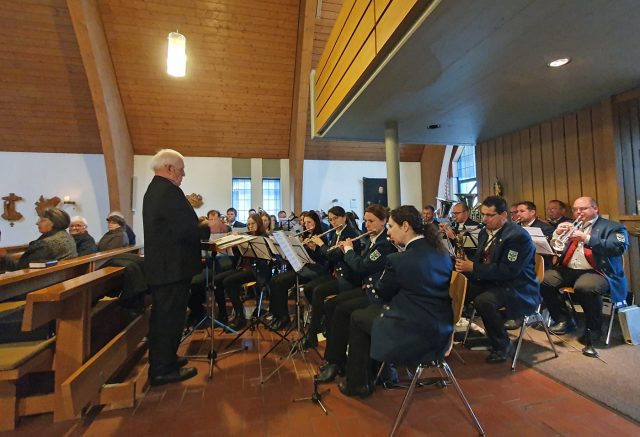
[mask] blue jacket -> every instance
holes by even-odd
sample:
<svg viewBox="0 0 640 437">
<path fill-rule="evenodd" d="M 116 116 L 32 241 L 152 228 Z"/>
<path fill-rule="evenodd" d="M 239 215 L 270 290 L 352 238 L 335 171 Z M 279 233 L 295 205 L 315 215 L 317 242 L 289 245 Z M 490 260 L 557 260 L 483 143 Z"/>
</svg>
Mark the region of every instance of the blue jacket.
<svg viewBox="0 0 640 437">
<path fill-rule="evenodd" d="M 388 254 L 385 269 L 375 286 L 376 294 L 383 299 L 392 299 L 389 303 L 381 306 L 381 312 L 373 324 L 370 356 L 375 360 L 400 364 L 412 364 L 431 361 L 443 357 L 448 348 L 453 330 L 453 314 L 449 292 L 450 282 L 453 263 L 448 253 L 439 251 L 421 238 L 407 245 L 406 251 Z"/>
<path fill-rule="evenodd" d="M 482 253 L 488 239 L 488 234 L 486 229 L 481 230 L 478 240 L 478 249 L 473 260 L 474 264 L 473 272 L 466 274 L 467 278 L 476 284 L 485 287 L 491 286 L 506 288 L 505 299 L 505 308 L 509 319 L 517 319 L 531 314 L 540 302 L 539 282 L 535 270 L 535 247 L 528 232 L 513 222 L 507 221 L 503 227 L 497 232 L 490 249 L 490 264 L 482 264 Z"/>
<path fill-rule="evenodd" d="M 385 228 L 375 241 L 374 245 L 370 247 L 370 239 L 366 236 L 364 244 L 364 252 L 361 257 L 356 250 L 351 250 L 344 254 L 344 261 L 351 269 L 364 279 L 364 288 L 371 304 L 380 304 L 384 302 L 381 297 L 377 295 L 374 288 L 381 275 L 384 270 L 387 258 L 387 255 L 398 252 L 390 241 L 387 240 L 387 232 Z"/>
<path fill-rule="evenodd" d="M 328 244 L 324 245 L 319 249 L 326 258 L 328 262 L 328 268 L 331 273 L 335 272 L 339 287 L 340 292 L 346 291 L 359 287 L 361 283 L 360 275 L 351 269 L 348 264 L 344 262 L 344 254 L 341 249 L 337 249 L 330 251 L 328 249 L 334 246 L 340 241 L 346 241 L 347 238 L 355 238 L 360 235 L 358 231 L 347 226 L 342 231 L 339 238 L 337 233 L 333 232 Z M 354 250 L 359 254 L 362 249 L 362 242 L 359 240 L 353 242 Z"/>
<path fill-rule="evenodd" d="M 593 257 L 598 269 L 607 279 L 609 284 L 611 298 L 615 303 L 620 302 L 626 299 L 628 291 L 628 284 L 622 264 L 622 257 L 628 248 L 629 242 L 627 231 L 625 226 L 617 222 L 598 217 L 592 228 L 589 241 L 584 247 L 592 250 Z M 567 244 L 564 251 L 557 262 L 561 264 L 568 249 L 571 244 Z"/>
</svg>

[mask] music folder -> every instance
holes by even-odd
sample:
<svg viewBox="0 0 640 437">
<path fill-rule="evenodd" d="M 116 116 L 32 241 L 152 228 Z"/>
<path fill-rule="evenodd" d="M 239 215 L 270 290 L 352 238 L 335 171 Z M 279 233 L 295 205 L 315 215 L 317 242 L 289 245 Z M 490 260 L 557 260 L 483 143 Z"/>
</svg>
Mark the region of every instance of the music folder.
<svg viewBox="0 0 640 437">
<path fill-rule="evenodd" d="M 542 255 L 554 255 L 554 254 L 545 235 L 543 234 L 542 229 L 535 227 L 523 227 L 530 235 L 536 249 L 536 253 Z"/>
</svg>

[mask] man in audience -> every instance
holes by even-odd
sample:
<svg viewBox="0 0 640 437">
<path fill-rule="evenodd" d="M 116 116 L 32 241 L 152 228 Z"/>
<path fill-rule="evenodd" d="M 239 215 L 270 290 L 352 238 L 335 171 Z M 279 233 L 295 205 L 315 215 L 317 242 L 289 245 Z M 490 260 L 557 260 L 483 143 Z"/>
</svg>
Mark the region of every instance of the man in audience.
<svg viewBox="0 0 640 437">
<path fill-rule="evenodd" d="M 610 294 L 613 303 L 623 302 L 627 298 L 628 285 L 621 260 L 628 247 L 629 241 L 626 226 L 603 218 L 598 215 L 599 210 L 595 201 L 588 197 L 581 197 L 574 202 L 573 209 L 574 216 L 585 223 L 581 230 L 574 230 L 565 246 L 564 250 L 560 256 L 556 267 L 546 271 L 541 289 L 541 294 L 555 324 L 548 329 L 555 334 L 560 335 L 576 330 L 576 324 L 568 310 L 559 289 L 563 287 L 572 287 L 576 298 L 582 306 L 586 321 L 586 329 L 591 331 L 592 340 L 597 341 L 602 337 L 602 322 L 603 294 Z M 567 222 L 559 225 L 553 236 L 554 241 L 572 226 Z M 578 341 L 586 344 L 586 331 Z"/>
<path fill-rule="evenodd" d="M 565 203 L 559 200 L 553 200 L 548 203 L 547 209 L 548 221 L 549 225 L 553 226 L 554 230 L 558 227 L 559 224 L 565 222 L 572 222 L 572 220 L 565 216 L 566 212 L 566 207 Z"/>
<path fill-rule="evenodd" d="M 130 226 L 125 222 L 124 226 L 126 234 L 127 234 L 128 241 L 128 245 L 131 246 L 135 246 L 136 244 L 136 235 Z M 108 215 L 111 216 L 116 216 L 120 217 L 124 222 L 125 220 L 124 215 L 119 211 L 113 211 Z"/>
<path fill-rule="evenodd" d="M 236 221 L 237 215 L 237 210 L 234 208 L 229 208 L 226 213 L 227 217 L 227 224 L 233 228 L 243 228 L 247 226 L 243 223 Z"/>
<path fill-rule="evenodd" d="M 426 205 L 422 211 L 423 223 L 425 225 L 429 224 L 433 224 L 437 227 L 439 224 L 438 220 L 435 217 L 435 207 L 432 205 Z"/>
<path fill-rule="evenodd" d="M 75 216 L 70 219 L 69 231 L 75 242 L 77 250 L 78 256 L 90 255 L 96 253 L 97 249 L 95 241 L 91 235 L 87 231 L 88 227 L 86 219 L 80 216 Z"/>
<path fill-rule="evenodd" d="M 143 219 L 145 238 L 145 276 L 152 294 L 152 305 L 149 332 L 149 374 L 151 386 L 156 386 L 186 380 L 197 375 L 197 368 L 182 368 L 189 362 L 185 357 L 178 358 L 177 354 L 185 319 L 190 292 L 189 288 L 192 277 L 202 272 L 200 241 L 209 238 L 211 232 L 208 220 L 199 224 L 197 215 L 180 188 L 181 182 L 185 175 L 185 166 L 183 156 L 174 150 L 162 149 L 150 161 L 155 174 L 143 198 Z"/>
</svg>

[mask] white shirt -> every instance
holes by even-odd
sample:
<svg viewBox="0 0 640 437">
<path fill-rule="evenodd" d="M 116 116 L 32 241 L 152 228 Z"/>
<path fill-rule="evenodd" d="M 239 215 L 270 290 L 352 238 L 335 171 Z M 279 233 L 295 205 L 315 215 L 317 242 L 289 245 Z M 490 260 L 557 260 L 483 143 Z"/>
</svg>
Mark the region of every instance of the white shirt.
<svg viewBox="0 0 640 437">
<path fill-rule="evenodd" d="M 369 247 L 372 248 L 375 243 L 376 240 L 380 234 L 376 234 L 375 236 L 370 237 L 371 242 Z M 351 250 L 353 250 L 353 247 L 349 246 L 346 246 L 344 252 L 345 253 L 346 253 Z"/>
<path fill-rule="evenodd" d="M 586 222 L 582 230 L 587 236 L 584 243 L 580 241 L 578 244 L 575 251 L 572 256 L 567 265 L 568 268 L 579 270 L 589 270 L 593 268 L 588 262 L 584 253 L 584 244 L 590 242 L 590 234 L 593 227 L 598 218 L 597 214 L 594 219 Z M 559 235 L 557 230 L 554 234 L 554 239 L 558 239 Z"/>
</svg>

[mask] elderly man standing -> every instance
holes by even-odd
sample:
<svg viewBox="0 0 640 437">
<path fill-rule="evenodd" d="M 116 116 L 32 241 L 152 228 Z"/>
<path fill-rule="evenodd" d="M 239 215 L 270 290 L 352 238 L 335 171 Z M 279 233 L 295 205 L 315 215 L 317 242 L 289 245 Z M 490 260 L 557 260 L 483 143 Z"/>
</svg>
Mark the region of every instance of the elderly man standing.
<svg viewBox="0 0 640 437">
<path fill-rule="evenodd" d="M 145 244 L 145 276 L 152 295 L 152 305 L 150 325 L 149 373 L 151 386 L 156 386 L 186 380 L 197 375 L 197 368 L 182 368 L 188 363 L 186 358 L 178 358 L 177 354 L 186 313 L 191 278 L 202 271 L 200 241 L 209 239 L 210 232 L 209 221 L 199 222 L 197 216 L 180 187 L 185 171 L 183 156 L 174 150 L 162 149 L 154 156 L 150 164 L 155 174 L 144 196 L 143 205 L 143 217 Z"/>
<path fill-rule="evenodd" d="M 94 239 L 87 231 L 88 227 L 86 219 L 80 216 L 75 216 L 70 219 L 71 221 L 69 228 L 69 232 L 73 238 L 76 245 L 78 256 L 83 256 L 93 254 L 97 252 L 97 247 Z"/>
</svg>

